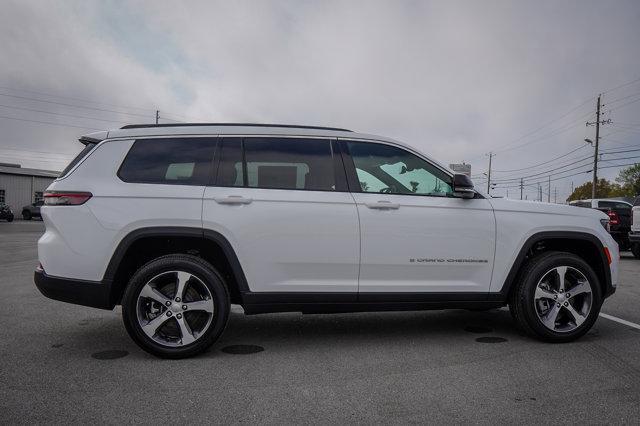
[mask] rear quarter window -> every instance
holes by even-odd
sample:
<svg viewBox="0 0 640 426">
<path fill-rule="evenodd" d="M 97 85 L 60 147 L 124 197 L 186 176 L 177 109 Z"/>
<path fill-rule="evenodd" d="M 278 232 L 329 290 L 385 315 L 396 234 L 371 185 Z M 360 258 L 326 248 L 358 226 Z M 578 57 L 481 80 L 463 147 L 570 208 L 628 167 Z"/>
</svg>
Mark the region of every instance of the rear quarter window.
<svg viewBox="0 0 640 426">
<path fill-rule="evenodd" d="M 216 142 L 214 138 L 158 138 L 156 139 L 140 139 L 136 140 L 121 165 L 118 175 L 123 182 L 134 183 L 170 184 L 183 185 L 205 185 L 208 181 Z"/>
<path fill-rule="evenodd" d="M 64 177 L 97 145 L 94 143 L 87 143 L 84 147 L 73 159 L 65 168 L 61 173 L 60 177 Z"/>
</svg>

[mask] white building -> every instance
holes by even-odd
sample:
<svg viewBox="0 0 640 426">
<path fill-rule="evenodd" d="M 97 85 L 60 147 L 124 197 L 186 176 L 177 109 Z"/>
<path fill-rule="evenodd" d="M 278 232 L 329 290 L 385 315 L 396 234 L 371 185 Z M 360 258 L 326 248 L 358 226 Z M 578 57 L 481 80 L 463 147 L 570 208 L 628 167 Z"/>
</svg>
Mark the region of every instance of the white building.
<svg viewBox="0 0 640 426">
<path fill-rule="evenodd" d="M 16 217 L 19 217 L 24 206 L 43 199 L 43 193 L 50 184 L 60 173 L 56 171 L 23 168 L 19 165 L 13 164 L 0 163 L 0 201 L 9 205 L 12 209 Z"/>
</svg>

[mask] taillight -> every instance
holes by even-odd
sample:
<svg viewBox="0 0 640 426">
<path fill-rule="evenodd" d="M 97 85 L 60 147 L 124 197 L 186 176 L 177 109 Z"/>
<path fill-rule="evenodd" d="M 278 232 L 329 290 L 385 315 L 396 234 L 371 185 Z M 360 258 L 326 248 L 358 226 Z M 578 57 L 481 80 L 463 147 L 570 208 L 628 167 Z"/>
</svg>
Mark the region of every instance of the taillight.
<svg viewBox="0 0 640 426">
<path fill-rule="evenodd" d="M 619 218 L 618 214 L 614 211 L 608 211 L 607 213 L 610 219 L 610 224 L 613 225 L 618 225 L 619 223 Z"/>
<path fill-rule="evenodd" d="M 609 265 L 611 265 L 612 261 L 612 258 L 609 250 L 608 247 L 604 247 L 604 252 L 605 254 Z"/>
<path fill-rule="evenodd" d="M 44 193 L 44 201 L 45 205 L 52 206 L 82 205 L 92 197 L 92 193 L 88 192 L 62 191 L 49 191 Z"/>
</svg>

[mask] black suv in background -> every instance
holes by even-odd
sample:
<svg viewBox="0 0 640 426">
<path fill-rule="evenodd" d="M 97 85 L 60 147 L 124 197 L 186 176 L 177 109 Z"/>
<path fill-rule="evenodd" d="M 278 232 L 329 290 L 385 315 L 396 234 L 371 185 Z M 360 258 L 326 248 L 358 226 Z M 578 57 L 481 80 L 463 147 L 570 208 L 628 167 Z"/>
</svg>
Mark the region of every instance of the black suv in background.
<svg viewBox="0 0 640 426">
<path fill-rule="evenodd" d="M 38 201 L 28 205 L 24 206 L 22 209 L 22 216 L 24 220 L 31 220 L 32 218 L 41 217 L 40 209 L 41 207 L 44 203 L 44 201 Z"/>
<path fill-rule="evenodd" d="M 570 205 L 597 209 L 602 211 L 608 215 L 610 219 L 610 227 L 609 231 L 612 236 L 619 246 L 620 250 L 628 250 L 632 247 L 628 237 L 631 230 L 632 214 L 632 205 L 626 201 L 615 199 L 592 199 L 587 200 L 579 200 L 570 202 Z"/>
<path fill-rule="evenodd" d="M 14 215 L 9 205 L 8 205 L 4 203 L 0 203 L 0 220 L 5 220 L 8 222 L 12 222 L 14 218 Z"/>
</svg>

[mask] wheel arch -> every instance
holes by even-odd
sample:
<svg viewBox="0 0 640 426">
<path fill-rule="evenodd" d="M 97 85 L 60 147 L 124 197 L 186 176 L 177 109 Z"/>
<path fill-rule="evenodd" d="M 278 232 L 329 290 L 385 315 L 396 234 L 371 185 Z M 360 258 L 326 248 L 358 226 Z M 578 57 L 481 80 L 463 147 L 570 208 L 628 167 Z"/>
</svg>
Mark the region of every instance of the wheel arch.
<svg viewBox="0 0 640 426">
<path fill-rule="evenodd" d="M 225 236 L 215 231 L 190 227 L 145 227 L 133 231 L 126 235 L 120 242 L 112 255 L 104 274 L 103 282 L 110 283 L 110 302 L 112 306 L 119 304 L 131 274 L 146 262 L 164 254 L 179 253 L 195 254 L 212 264 L 223 276 L 229 288 L 232 303 L 242 303 L 243 294 L 249 290 L 246 278 L 235 251 L 233 247 Z"/>
<path fill-rule="evenodd" d="M 498 294 L 500 298 L 507 300 L 515 286 L 521 272 L 528 259 L 539 253 L 552 250 L 563 251 L 575 254 L 587 261 L 594 270 L 600 282 L 603 298 L 613 293 L 611 278 L 611 273 L 604 245 L 596 235 L 587 232 L 565 231 L 547 231 L 534 234 L 528 238 L 522 246 L 504 282 L 501 290 Z"/>
</svg>

